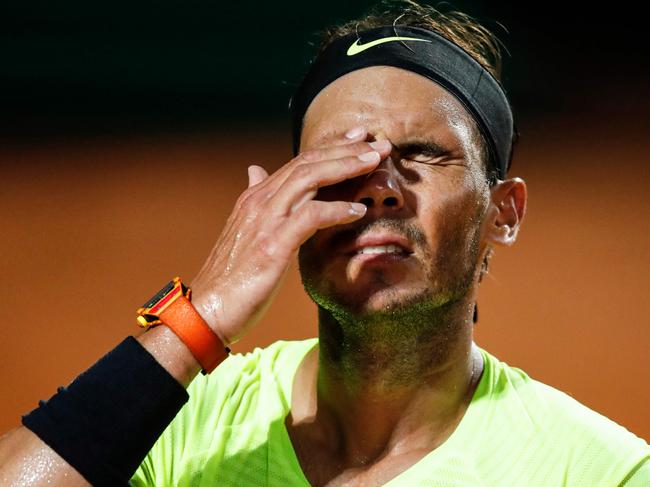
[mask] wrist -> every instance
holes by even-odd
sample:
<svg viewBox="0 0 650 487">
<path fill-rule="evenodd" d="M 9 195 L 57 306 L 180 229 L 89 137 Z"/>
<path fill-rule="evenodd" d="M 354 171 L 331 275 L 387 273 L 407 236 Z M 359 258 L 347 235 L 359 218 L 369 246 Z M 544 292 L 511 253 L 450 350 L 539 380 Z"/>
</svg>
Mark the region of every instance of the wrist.
<svg viewBox="0 0 650 487">
<path fill-rule="evenodd" d="M 184 387 L 187 388 L 191 382 L 201 370 L 201 366 L 188 347 L 169 327 L 163 325 L 154 327 L 137 337 L 138 341 L 155 359 L 172 377 Z"/>
<path fill-rule="evenodd" d="M 168 283 L 145 304 L 137 310 L 137 320 L 140 326 L 148 330 L 160 325 L 164 325 L 173 332 L 191 353 L 195 360 L 201 365 L 202 373 L 207 374 L 213 371 L 228 355 L 230 350 L 223 342 L 220 336 L 204 319 L 192 300 L 192 290 L 185 285 L 178 276 Z M 168 338 L 166 344 L 179 345 L 172 338 Z M 160 332 L 161 340 L 168 334 Z M 185 349 L 176 347 L 178 351 L 176 355 Z M 156 339 L 153 346 L 158 346 Z M 158 334 L 153 337 L 157 338 Z"/>
<path fill-rule="evenodd" d="M 224 331 L 225 316 L 223 302 L 221 293 L 211 292 L 205 292 L 200 287 L 197 291 L 196 288 L 192 287 L 192 303 L 199 314 L 214 333 L 219 337 L 223 344 L 227 347 L 234 343 Z"/>
<path fill-rule="evenodd" d="M 47 401 L 41 401 L 37 408 L 22 418 L 23 425 L 28 428 L 93 485 L 100 487 L 105 486 L 126 485 L 153 445 L 189 398 L 187 391 L 163 369 L 146 349 L 132 337 L 128 337 L 66 387 L 60 387 L 55 395 Z"/>
</svg>

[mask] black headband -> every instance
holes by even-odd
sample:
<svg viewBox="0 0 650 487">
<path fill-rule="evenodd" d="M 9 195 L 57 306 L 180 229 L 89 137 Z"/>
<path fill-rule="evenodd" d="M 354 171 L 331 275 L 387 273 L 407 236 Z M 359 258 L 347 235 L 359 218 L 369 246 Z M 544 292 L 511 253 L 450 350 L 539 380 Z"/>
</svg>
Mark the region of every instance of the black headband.
<svg viewBox="0 0 650 487">
<path fill-rule="evenodd" d="M 422 28 L 406 26 L 384 26 L 345 36 L 334 41 L 316 58 L 291 100 L 290 105 L 293 128 L 293 151 L 296 156 L 299 149 L 303 118 L 310 104 L 322 89 L 338 78 L 352 71 L 371 66 L 391 66 L 415 72 L 436 82 L 457 98 L 474 118 L 488 145 L 489 157 L 500 179 L 504 179 L 511 163 L 515 129 L 511 108 L 505 93 L 498 81 L 479 63 L 460 47 L 435 32 Z"/>
</svg>

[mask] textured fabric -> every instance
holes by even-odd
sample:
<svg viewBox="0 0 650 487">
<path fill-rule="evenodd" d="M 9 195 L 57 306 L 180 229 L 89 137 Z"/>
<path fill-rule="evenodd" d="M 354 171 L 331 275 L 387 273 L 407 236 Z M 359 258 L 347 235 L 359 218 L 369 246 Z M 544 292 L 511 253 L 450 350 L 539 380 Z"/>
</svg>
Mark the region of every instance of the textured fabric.
<svg viewBox="0 0 650 487">
<path fill-rule="evenodd" d="M 22 418 L 23 425 L 32 431 L 55 451 L 91 483 L 98 487 L 106 486 L 127 485 L 129 480 L 155 442 L 189 398 L 186 391 L 133 336 L 129 336 L 66 387 L 60 387 L 57 393 L 48 401 L 41 401 L 39 407 Z"/>
<path fill-rule="evenodd" d="M 512 151 L 515 132 L 512 109 L 502 86 L 473 56 L 438 32 L 425 28 L 410 26 L 386 25 L 345 35 L 328 44 L 312 63 L 290 102 L 294 155 L 298 155 L 304 116 L 312 102 L 323 89 L 337 79 L 351 72 L 373 66 L 389 66 L 414 72 L 427 78 L 439 85 L 458 100 L 474 119 L 486 142 L 490 163 L 496 170 L 499 179 L 505 179 L 512 160 Z"/>
<path fill-rule="evenodd" d="M 647 443 L 621 426 L 581 404 L 566 394 L 530 378 L 525 372 L 502 362 L 481 348 L 485 366 L 482 377 L 464 417 L 452 435 L 439 447 L 385 485 L 390 486 L 619 486 L 650 486 L 650 448 Z M 319 342 L 314 338 L 303 341 L 279 341 L 264 349 L 257 349 L 245 355 L 232 355 L 209 376 L 198 376 L 189 388 L 190 400 L 166 430 L 146 458 L 131 481 L 133 486 L 257 486 L 284 487 L 309 485 L 301 469 L 284 424 L 291 402 L 292 382 L 300 360 Z"/>
</svg>

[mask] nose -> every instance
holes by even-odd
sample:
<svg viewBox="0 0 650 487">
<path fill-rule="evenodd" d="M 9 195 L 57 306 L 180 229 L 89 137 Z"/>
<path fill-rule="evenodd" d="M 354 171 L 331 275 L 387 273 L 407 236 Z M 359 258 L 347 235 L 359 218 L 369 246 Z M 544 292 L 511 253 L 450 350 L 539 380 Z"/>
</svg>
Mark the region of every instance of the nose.
<svg viewBox="0 0 650 487">
<path fill-rule="evenodd" d="M 401 209 L 404 204 L 404 197 L 400 188 L 397 178 L 396 170 L 390 157 L 386 157 L 375 170 L 367 175 L 361 182 L 354 199 L 355 202 L 363 203 L 368 209 L 396 211 Z"/>
</svg>

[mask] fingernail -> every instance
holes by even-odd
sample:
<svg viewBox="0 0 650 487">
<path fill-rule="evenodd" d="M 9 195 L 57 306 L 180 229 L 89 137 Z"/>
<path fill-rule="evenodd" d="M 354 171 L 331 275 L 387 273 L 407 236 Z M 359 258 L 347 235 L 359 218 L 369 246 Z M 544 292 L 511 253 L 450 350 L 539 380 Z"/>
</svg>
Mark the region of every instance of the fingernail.
<svg viewBox="0 0 650 487">
<path fill-rule="evenodd" d="M 374 151 L 369 151 L 371 152 L 364 153 L 358 156 L 359 159 L 364 162 L 379 162 L 380 158 L 380 156 L 378 152 Z"/>
<path fill-rule="evenodd" d="M 365 214 L 367 209 L 367 208 L 364 204 L 360 203 L 350 203 L 351 208 L 350 209 L 350 214 L 357 215 Z"/>
<path fill-rule="evenodd" d="M 378 151 L 382 151 L 387 150 L 391 147 L 391 143 L 388 140 L 382 139 L 370 143 L 369 145 L 374 149 Z"/>
<path fill-rule="evenodd" d="M 358 137 L 363 134 L 365 130 L 364 127 L 359 126 L 351 129 L 345 134 L 346 138 L 351 139 L 357 138 Z"/>
</svg>

